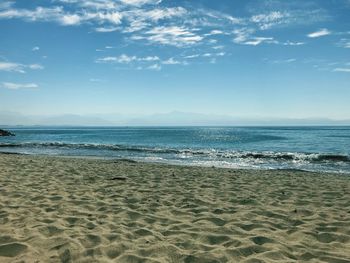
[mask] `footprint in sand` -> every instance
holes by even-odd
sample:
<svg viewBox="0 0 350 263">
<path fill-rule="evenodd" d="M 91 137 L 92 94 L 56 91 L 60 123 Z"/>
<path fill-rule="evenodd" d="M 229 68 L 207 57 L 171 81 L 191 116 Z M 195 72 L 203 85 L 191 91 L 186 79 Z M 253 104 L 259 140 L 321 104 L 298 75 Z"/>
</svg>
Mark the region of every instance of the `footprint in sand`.
<svg viewBox="0 0 350 263">
<path fill-rule="evenodd" d="M 23 252 L 27 249 L 27 246 L 23 244 L 19 243 L 12 243 L 8 244 L 5 244 L 0 246 L 0 257 L 15 257 Z"/>
</svg>

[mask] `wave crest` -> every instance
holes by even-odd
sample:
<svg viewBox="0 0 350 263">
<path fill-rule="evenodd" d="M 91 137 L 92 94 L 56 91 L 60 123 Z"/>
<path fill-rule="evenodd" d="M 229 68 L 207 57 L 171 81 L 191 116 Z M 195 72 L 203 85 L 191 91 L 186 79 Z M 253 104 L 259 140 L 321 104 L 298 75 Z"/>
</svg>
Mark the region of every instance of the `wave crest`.
<svg viewBox="0 0 350 263">
<path fill-rule="evenodd" d="M 80 143 L 50 142 L 26 142 L 24 143 L 0 143 L 0 148 L 50 148 L 80 150 L 78 149 L 95 150 L 124 151 L 125 152 L 136 152 L 152 154 L 165 154 L 188 155 L 198 155 L 209 158 L 247 159 L 258 160 L 287 161 L 291 162 L 295 161 L 314 162 L 350 162 L 350 158 L 348 155 L 338 154 L 308 153 L 272 152 L 255 152 L 233 151 L 223 151 L 207 149 L 208 150 L 185 149 L 163 148 L 124 145 L 110 144 L 96 144 L 88 143 L 84 144 Z"/>
</svg>

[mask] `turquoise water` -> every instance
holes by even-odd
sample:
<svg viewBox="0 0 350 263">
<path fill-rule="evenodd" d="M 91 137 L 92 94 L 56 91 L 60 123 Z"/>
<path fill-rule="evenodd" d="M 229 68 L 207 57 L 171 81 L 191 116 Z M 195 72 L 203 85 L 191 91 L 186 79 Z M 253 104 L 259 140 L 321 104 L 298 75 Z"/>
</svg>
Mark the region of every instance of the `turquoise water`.
<svg viewBox="0 0 350 263">
<path fill-rule="evenodd" d="M 73 156 L 85 156 L 111 158 L 126 158 L 145 161 L 179 164 L 261 169 L 297 169 L 345 173 L 350 173 L 350 127 L 144 127 L 104 128 L 30 127 L 8 128 L 15 133 L 16 137 L 0 137 L 0 151 L 30 154 L 39 154 Z"/>
</svg>

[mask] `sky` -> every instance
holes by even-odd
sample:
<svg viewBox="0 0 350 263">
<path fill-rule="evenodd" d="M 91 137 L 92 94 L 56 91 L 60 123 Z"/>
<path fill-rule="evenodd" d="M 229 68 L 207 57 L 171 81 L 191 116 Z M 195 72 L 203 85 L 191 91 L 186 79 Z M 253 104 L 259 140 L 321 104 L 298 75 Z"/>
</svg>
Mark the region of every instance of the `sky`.
<svg viewBox="0 0 350 263">
<path fill-rule="evenodd" d="M 83 115 L 102 114 L 121 114 L 125 115 L 146 114 L 160 114 L 170 112 L 187 112 L 214 115 L 225 115 L 243 118 L 311 118 L 350 119 L 350 0 L 297 0 L 293 1 L 259 0 L 86 0 L 5 1 L 0 1 L 0 112 L 13 112 L 30 115 L 50 115 L 73 114 Z"/>
</svg>

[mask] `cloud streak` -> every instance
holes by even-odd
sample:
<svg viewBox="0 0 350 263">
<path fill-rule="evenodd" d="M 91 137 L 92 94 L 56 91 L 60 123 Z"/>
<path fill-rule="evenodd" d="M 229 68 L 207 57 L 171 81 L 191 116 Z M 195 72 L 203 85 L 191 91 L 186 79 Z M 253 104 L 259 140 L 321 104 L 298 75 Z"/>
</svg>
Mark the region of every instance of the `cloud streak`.
<svg viewBox="0 0 350 263">
<path fill-rule="evenodd" d="M 3 82 L 1 86 L 4 88 L 12 90 L 25 89 L 34 89 L 40 87 L 37 84 L 33 83 L 17 83 L 7 82 Z"/>
<path fill-rule="evenodd" d="M 341 72 L 350 73 L 350 68 L 336 68 L 332 71 L 337 72 Z"/>
<path fill-rule="evenodd" d="M 40 70 L 45 68 L 42 65 L 38 64 L 31 64 L 27 65 L 18 63 L 2 61 L 0 61 L 0 71 L 14 72 L 21 73 L 26 73 L 26 69 L 36 70 Z"/>
<path fill-rule="evenodd" d="M 319 30 L 315 32 L 313 32 L 308 34 L 307 37 L 312 38 L 317 38 L 329 35 L 331 34 L 331 31 L 327 30 L 329 29 L 324 28 Z"/>
</svg>

